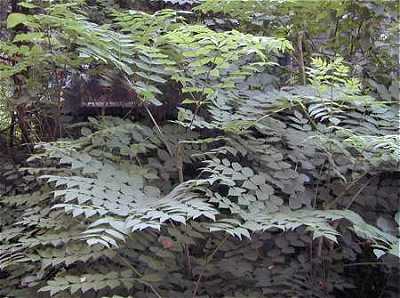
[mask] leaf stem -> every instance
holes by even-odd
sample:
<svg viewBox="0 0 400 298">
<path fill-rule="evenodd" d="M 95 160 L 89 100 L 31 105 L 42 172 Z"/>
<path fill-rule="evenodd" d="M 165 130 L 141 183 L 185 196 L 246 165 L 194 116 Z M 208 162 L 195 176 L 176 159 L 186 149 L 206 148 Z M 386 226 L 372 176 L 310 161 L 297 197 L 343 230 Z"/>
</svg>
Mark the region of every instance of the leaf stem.
<svg viewBox="0 0 400 298">
<path fill-rule="evenodd" d="M 206 269 L 206 267 L 220 248 L 225 242 L 228 239 L 229 235 L 228 233 L 223 239 L 217 246 L 211 254 L 206 258 L 206 262 L 196 282 L 192 297 L 195 298 L 197 294 L 201 280 L 202 277 Z"/>
</svg>

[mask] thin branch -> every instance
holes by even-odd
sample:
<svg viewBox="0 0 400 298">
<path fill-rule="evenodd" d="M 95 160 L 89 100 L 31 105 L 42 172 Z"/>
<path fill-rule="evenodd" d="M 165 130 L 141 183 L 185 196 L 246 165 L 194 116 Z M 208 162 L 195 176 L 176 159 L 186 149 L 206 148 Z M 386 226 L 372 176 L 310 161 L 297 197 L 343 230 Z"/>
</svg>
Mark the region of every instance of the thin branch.
<svg viewBox="0 0 400 298">
<path fill-rule="evenodd" d="M 196 107 L 191 120 L 189 126 L 186 131 L 188 132 L 191 129 L 194 122 L 195 118 L 197 115 L 203 102 L 204 102 L 204 99 L 199 102 L 196 103 Z M 212 67 L 211 67 L 207 70 L 206 77 L 206 82 L 210 81 L 209 80 Z M 204 93 L 206 86 L 207 85 L 203 85 L 203 87 L 201 93 L 201 94 L 205 94 Z M 214 65 L 217 57 L 215 56 L 213 60 L 213 63 Z M 204 98 L 207 99 L 207 96 Z"/>
<path fill-rule="evenodd" d="M 171 149 L 165 139 L 164 136 L 163 131 L 162 133 L 161 129 L 153 116 L 151 112 L 148 108 L 149 107 L 145 106 L 146 111 L 151 119 L 157 130 L 159 134 L 159 136 L 161 140 L 165 145 L 167 150 L 171 157 L 173 156 L 173 153 Z"/>
<path fill-rule="evenodd" d="M 140 278 L 144 276 L 139 272 L 137 270 L 134 266 L 123 257 L 120 255 L 118 255 L 119 259 L 130 268 L 139 276 L 139 279 L 135 279 L 140 283 L 141 283 L 151 289 L 151 290 L 156 297 L 161 298 L 163 298 L 162 297 L 153 286 L 149 283 L 140 279 Z"/>
<path fill-rule="evenodd" d="M 368 186 L 371 181 L 372 181 L 373 177 L 371 177 L 365 184 L 361 186 L 361 187 L 357 192 L 352 198 L 348 204 L 347 205 L 345 209 L 349 209 L 350 207 L 355 201 L 363 190 Z"/>
<path fill-rule="evenodd" d="M 354 185 L 356 183 L 359 181 L 369 173 L 366 172 L 355 180 L 350 183 L 346 188 L 346 189 L 341 192 L 335 199 L 335 200 L 330 203 L 330 205 L 329 203 L 325 209 L 330 209 L 336 206 L 337 202 L 343 198 L 343 197 Z"/>
<path fill-rule="evenodd" d="M 304 32 L 300 31 L 298 34 L 297 44 L 299 53 L 299 63 L 302 77 L 302 81 L 303 85 L 306 85 L 306 77 L 304 60 L 303 45 L 303 40 Z"/>
<path fill-rule="evenodd" d="M 183 183 L 184 182 L 183 169 L 184 148 L 184 144 L 179 142 L 176 148 L 176 166 L 178 171 L 179 183 Z"/>
<path fill-rule="evenodd" d="M 210 263 L 214 256 L 220 248 L 225 242 L 228 239 L 229 235 L 227 234 L 223 239 L 217 246 L 213 252 L 206 258 L 206 262 L 196 282 L 192 297 L 195 298 L 197 294 L 201 280 L 202 277 L 206 269 L 206 266 Z"/>
</svg>

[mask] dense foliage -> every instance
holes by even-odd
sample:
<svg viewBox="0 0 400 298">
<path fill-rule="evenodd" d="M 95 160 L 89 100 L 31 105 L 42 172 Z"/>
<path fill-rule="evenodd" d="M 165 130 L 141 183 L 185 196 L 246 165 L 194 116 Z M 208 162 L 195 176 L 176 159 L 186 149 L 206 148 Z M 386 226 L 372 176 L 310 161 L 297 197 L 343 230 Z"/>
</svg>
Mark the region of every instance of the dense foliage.
<svg viewBox="0 0 400 298">
<path fill-rule="evenodd" d="M 397 2 L 318 1 L 313 4 L 300 0 L 213 0 L 103 1 L 4 1 L 6 11 L 0 43 L 0 121 L 0 177 L 0 297 L 365 297 L 397 297 L 400 218 L 398 189 L 400 157 L 397 36 Z M 74 113 L 68 113 L 65 108 L 73 100 L 83 100 L 89 91 L 72 83 L 94 77 L 105 90 L 114 88 L 115 77 L 130 97 L 120 109 L 81 107 L 74 101 Z M 20 151 L 28 156 L 22 161 Z"/>
</svg>

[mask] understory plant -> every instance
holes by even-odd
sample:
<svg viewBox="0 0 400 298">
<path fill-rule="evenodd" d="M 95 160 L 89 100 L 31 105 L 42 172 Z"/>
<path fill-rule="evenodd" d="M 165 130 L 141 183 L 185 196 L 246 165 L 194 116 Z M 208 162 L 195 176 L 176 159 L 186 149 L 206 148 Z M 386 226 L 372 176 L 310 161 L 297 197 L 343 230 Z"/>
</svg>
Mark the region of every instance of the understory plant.
<svg viewBox="0 0 400 298">
<path fill-rule="evenodd" d="M 384 268 L 386 276 L 399 276 L 395 264 L 399 255 L 399 214 L 392 211 L 398 202 L 395 188 L 399 164 L 398 111 L 395 103 L 381 100 L 366 93 L 343 57 L 335 56 L 330 59 L 313 57 L 304 72 L 305 84 L 281 87 L 278 83 L 281 69 L 277 58 L 294 51 L 292 44 L 283 37 L 268 37 L 235 30 L 215 30 L 193 21 L 183 13 L 168 9 L 152 13 L 135 10 L 108 11 L 109 24 L 99 25 L 81 12 L 88 7 L 76 1 L 56 4 L 23 2 L 22 6 L 32 13 L 10 13 L 7 23 L 10 29 L 24 27 L 24 33 L 17 30 L 13 40 L 0 42 L 0 51 L 17 59 L 13 65 L 0 65 L 0 77 L 10 78 L 21 84 L 14 96 L 15 104 L 26 109 L 48 103 L 59 110 L 53 115 L 61 115 L 64 89 L 69 74 L 79 72 L 82 66 L 104 67 L 118 73 L 136 96 L 136 108 L 144 111 L 138 118 L 100 115 L 66 127 L 54 117 L 60 131 L 68 132 L 52 141 L 37 141 L 27 161 L 18 169 L 8 169 L 2 175 L 16 186 L 0 193 L 0 295 L 7 297 L 284 297 L 334 297 L 355 287 L 358 281 L 346 267 L 365 257 Z M 374 180 L 386 192 L 384 198 L 375 197 L 375 207 L 381 211 L 375 218 L 365 211 L 373 200 L 365 192 Z M 177 116 L 160 122 L 154 108 L 176 101 L 178 95 L 179 100 L 173 111 Z M 388 278 L 381 295 L 395 295 L 396 291 Z M 32 134 L 43 128 L 33 120 L 25 131 Z M 165 92 L 173 85 L 175 93 Z M 211 9 L 206 2 L 200 9 Z"/>
</svg>

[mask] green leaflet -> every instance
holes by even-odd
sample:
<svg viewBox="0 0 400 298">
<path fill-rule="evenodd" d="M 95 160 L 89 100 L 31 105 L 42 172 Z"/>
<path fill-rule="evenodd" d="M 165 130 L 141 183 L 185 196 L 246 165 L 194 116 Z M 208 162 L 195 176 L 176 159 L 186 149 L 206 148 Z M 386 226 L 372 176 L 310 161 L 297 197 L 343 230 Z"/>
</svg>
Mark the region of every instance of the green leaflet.
<svg viewBox="0 0 400 298">
<path fill-rule="evenodd" d="M 146 105 L 174 102 L 183 92 L 186 99 L 177 109 L 177 119 L 153 129 L 145 122 L 111 117 L 92 118 L 81 126 L 81 137 L 37 145 L 29 167 L 18 172 L 2 163 L 0 174 L 6 178 L 5 196 L 0 198 L 0 269 L 7 272 L 0 280 L 0 296 L 35 297 L 38 288 L 45 295 L 60 297 L 84 297 L 88 295 L 123 297 L 157 295 L 164 297 L 192 296 L 196 281 L 201 279 L 198 296 L 219 297 L 253 297 L 276 296 L 325 297 L 354 286 L 354 279 L 340 271 L 344 263 L 353 262 L 362 250 L 359 243 L 365 240 L 383 260 L 390 254 L 398 256 L 398 239 L 389 224 L 384 232 L 351 210 L 382 210 L 389 215 L 397 202 L 395 182 L 398 163 L 397 112 L 395 105 L 363 94 L 358 81 L 350 76 L 350 70 L 342 58 L 314 59 L 306 74 L 310 80 L 309 84 L 278 89 L 280 77 L 276 77 L 277 57 L 294 49 L 285 38 L 244 33 L 243 22 L 263 21 L 265 9 L 296 7 L 302 11 L 315 10 L 304 1 L 236 1 L 204 1 L 195 11 L 222 13 L 242 19 L 237 30 L 223 30 L 184 17 L 184 13 L 171 10 L 161 10 L 152 14 L 136 11 L 116 11 L 110 14 L 107 25 L 101 25 L 68 4 L 56 4 L 30 15 L 10 15 L 8 22 L 10 29 L 23 24 L 30 32 L 16 35 L 14 42 L 0 42 L 0 51 L 6 55 L 21 57 L 14 66 L 0 64 L 0 78 L 22 75 L 35 82 L 37 75 L 50 69 L 73 71 L 83 64 L 101 64 L 118 71 Z M 18 103 L 34 103 L 50 90 L 47 77 L 37 96 L 19 98 Z M 330 2 L 328 6 L 342 16 L 344 4 Z M 390 97 L 389 91 L 375 83 L 379 95 Z M 317 256 L 319 244 L 324 258 L 310 257 L 310 247 Z M 227 18 L 217 15 L 218 24 L 226 25 Z M 111 8 L 108 1 L 97 1 L 107 7 L 107 15 Z M 166 3 L 195 3 L 188 0 L 172 1 Z"/>
</svg>

